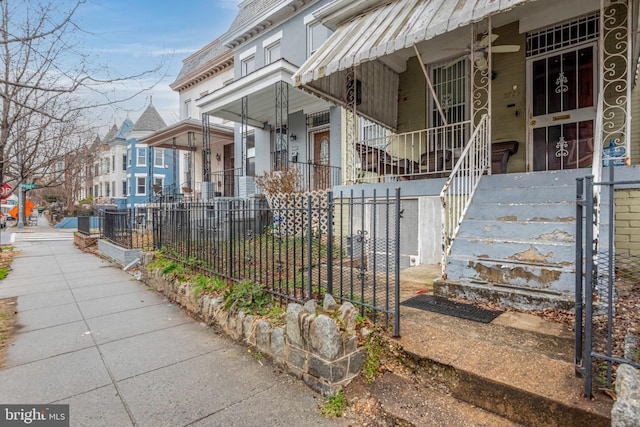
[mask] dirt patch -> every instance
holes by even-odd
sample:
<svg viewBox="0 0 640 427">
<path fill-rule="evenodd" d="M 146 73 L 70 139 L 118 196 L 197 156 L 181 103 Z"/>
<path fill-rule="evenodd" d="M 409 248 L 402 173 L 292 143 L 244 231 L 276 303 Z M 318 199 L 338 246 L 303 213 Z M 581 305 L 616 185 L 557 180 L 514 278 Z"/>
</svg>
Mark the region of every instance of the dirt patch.
<svg viewBox="0 0 640 427">
<path fill-rule="evenodd" d="M 5 366 L 7 350 L 13 339 L 17 309 L 17 299 L 14 297 L 8 298 L 0 299 L 0 369 Z M 18 253 L 11 247 L 0 247 L 0 280 L 4 279 L 9 272 L 12 260 Z M 0 281 L 0 286 L 2 286 L 2 281 Z"/>
<path fill-rule="evenodd" d="M 7 352 L 9 346 L 13 340 L 13 334 L 15 326 L 15 322 L 17 311 L 17 306 L 16 297 L 0 299 L 0 369 L 5 366 Z"/>
</svg>

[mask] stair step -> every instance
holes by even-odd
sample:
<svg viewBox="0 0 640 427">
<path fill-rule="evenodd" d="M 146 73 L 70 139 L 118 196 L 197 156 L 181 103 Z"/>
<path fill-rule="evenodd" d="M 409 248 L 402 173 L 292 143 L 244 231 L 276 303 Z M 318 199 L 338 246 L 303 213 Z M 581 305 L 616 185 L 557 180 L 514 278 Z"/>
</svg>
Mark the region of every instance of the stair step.
<svg viewBox="0 0 640 427">
<path fill-rule="evenodd" d="M 581 397 L 583 381 L 575 377 L 574 364 L 569 360 L 559 358 L 548 352 L 550 348 L 563 349 L 558 351 L 570 352 L 571 343 L 560 338 L 492 324 L 478 326 L 466 320 L 430 313 L 428 319 L 418 310 L 407 309 L 403 313 L 403 329 L 406 337 L 395 340 L 415 362 L 411 368 L 416 378 L 430 379 L 428 386 L 444 390 L 453 397 L 506 418 L 514 422 L 527 425 L 562 426 L 610 426 L 610 415 L 611 401 L 600 395 L 594 401 Z"/>
<path fill-rule="evenodd" d="M 469 207 L 466 214 L 465 219 L 499 219 L 515 221 L 542 221 L 575 222 L 576 211 L 575 202 L 571 203 L 530 203 L 526 204 L 522 203 L 493 203 L 488 200 L 484 200 L 474 197 L 473 201 Z"/>
<path fill-rule="evenodd" d="M 447 279 L 453 281 L 469 280 L 487 284 L 481 286 L 489 286 L 493 283 L 502 283 L 533 291 L 549 291 L 561 294 L 571 294 L 575 288 L 575 266 L 558 266 L 516 262 L 505 260 L 471 258 L 457 255 L 448 257 L 447 266 Z"/>
<path fill-rule="evenodd" d="M 567 222 L 523 221 L 516 221 L 476 220 L 470 219 L 463 222 L 460 227 L 459 235 L 485 239 L 488 238 L 493 238 L 501 240 L 534 241 L 545 241 L 575 243 L 575 223 Z"/>
<path fill-rule="evenodd" d="M 569 202 L 575 204 L 576 195 L 574 189 L 573 193 L 570 188 L 564 187 L 538 186 L 525 189 L 518 187 L 479 187 L 474 196 L 481 200 L 486 200 L 499 203 L 562 203 Z"/>
<path fill-rule="evenodd" d="M 477 238 L 477 237 L 460 236 L 455 239 L 455 252 L 452 251 L 452 255 L 461 254 L 468 258 L 476 258 L 481 259 L 485 258 L 553 265 L 558 266 L 566 265 L 575 261 L 575 243 L 571 241 L 525 240 L 519 241 L 512 239 Z"/>
<path fill-rule="evenodd" d="M 536 186 L 564 186 L 576 188 L 576 178 L 591 175 L 591 170 L 586 170 L 569 170 L 557 171 L 535 172 L 508 174 L 502 174 L 483 177 L 480 186 L 492 185 L 498 187 L 513 187 L 530 188 Z"/>
</svg>

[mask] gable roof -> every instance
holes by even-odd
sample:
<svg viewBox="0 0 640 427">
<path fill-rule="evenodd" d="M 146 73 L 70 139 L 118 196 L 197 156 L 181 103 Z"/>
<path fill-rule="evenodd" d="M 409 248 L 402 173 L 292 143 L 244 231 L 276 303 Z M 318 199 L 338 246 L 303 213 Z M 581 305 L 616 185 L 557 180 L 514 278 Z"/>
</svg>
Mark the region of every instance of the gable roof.
<svg viewBox="0 0 640 427">
<path fill-rule="evenodd" d="M 155 131 L 164 127 L 166 127 L 166 124 L 155 108 L 151 103 L 135 123 L 131 129 L 131 131 Z"/>
</svg>

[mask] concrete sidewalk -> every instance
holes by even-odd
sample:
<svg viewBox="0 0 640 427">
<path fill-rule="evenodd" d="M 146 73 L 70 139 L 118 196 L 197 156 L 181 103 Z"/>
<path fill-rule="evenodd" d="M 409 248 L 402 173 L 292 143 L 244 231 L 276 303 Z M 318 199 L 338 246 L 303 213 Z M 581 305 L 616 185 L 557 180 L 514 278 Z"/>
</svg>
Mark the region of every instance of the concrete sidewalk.
<svg viewBox="0 0 640 427">
<path fill-rule="evenodd" d="M 35 404 L 69 403 L 71 426 L 334 426 L 349 425 L 348 420 L 326 420 L 319 413 L 320 398 L 300 382 L 266 363 L 262 365 L 243 347 L 215 333 L 187 316 L 165 299 L 107 262 L 77 249 L 70 240 L 55 240 L 55 230 L 40 222 L 38 227 L 29 227 L 28 231 L 49 236 L 41 241 L 14 239 L 21 253 L 14 261 L 9 276 L 0 283 L 0 298 L 17 296 L 18 322 L 20 327 L 8 354 L 7 366 L 0 371 L 0 403 Z"/>
</svg>

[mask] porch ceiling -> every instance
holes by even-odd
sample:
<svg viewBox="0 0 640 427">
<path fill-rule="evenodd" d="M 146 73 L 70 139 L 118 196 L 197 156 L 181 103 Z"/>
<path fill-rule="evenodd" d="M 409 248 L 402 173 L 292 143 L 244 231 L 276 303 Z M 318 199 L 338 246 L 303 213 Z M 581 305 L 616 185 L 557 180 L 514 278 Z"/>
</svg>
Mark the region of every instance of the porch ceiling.
<svg viewBox="0 0 640 427">
<path fill-rule="evenodd" d="M 174 147 L 174 137 L 176 149 L 184 150 L 189 150 L 188 134 L 193 133 L 192 141 L 193 149 L 196 152 L 196 148 L 202 146 L 202 123 L 195 119 L 189 118 L 166 127 L 144 137 L 140 138 L 140 142 L 147 144 L 152 147 L 168 148 L 170 149 Z M 227 126 L 214 124 L 210 124 L 210 135 L 212 144 L 220 143 L 224 144 L 233 143 L 233 129 Z"/>
<path fill-rule="evenodd" d="M 262 128 L 269 123 L 275 123 L 276 103 L 276 82 L 286 82 L 288 90 L 288 111 L 293 112 L 301 110 L 317 110 L 328 105 L 325 101 L 304 91 L 291 86 L 291 78 L 297 69 L 295 65 L 281 59 L 229 84 L 218 90 L 196 101 L 196 105 L 206 114 L 240 123 L 242 119 L 242 99 L 247 96 L 248 124 L 254 127 Z"/>
</svg>

